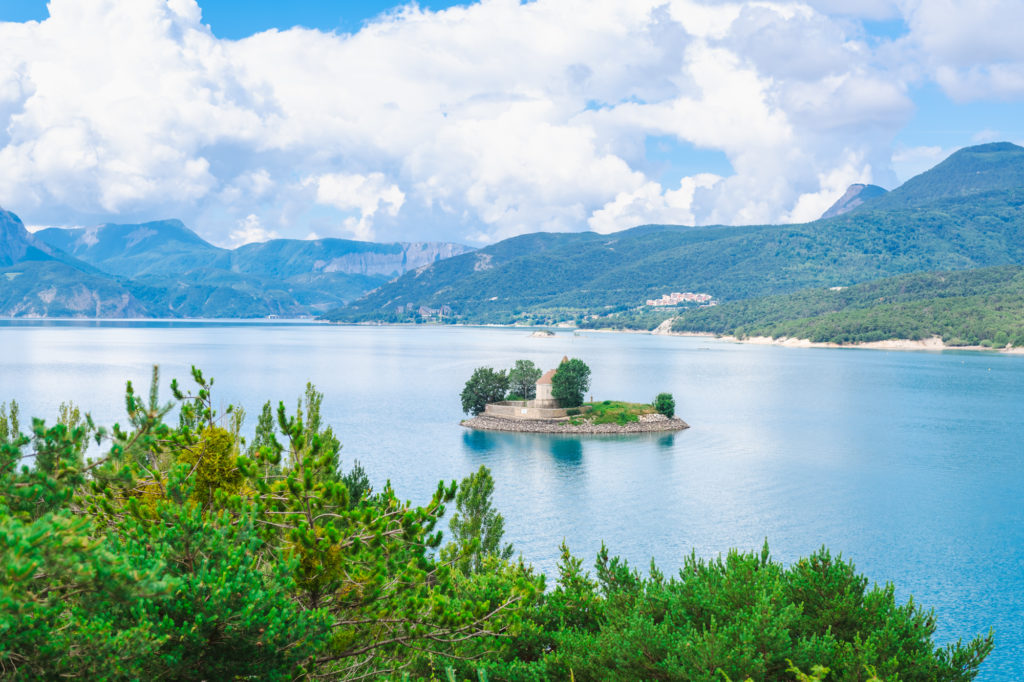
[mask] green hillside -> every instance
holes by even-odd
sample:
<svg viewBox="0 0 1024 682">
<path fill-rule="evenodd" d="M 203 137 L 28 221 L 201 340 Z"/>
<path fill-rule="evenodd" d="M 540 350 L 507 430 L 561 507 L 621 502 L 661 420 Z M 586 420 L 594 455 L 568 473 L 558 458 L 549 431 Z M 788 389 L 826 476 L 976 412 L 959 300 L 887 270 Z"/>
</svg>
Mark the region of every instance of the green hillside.
<svg viewBox="0 0 1024 682">
<path fill-rule="evenodd" d="M 811 286 L 839 286 L 917 271 L 963 269 L 1024 262 L 1024 193 L 1023 189 L 940 201 L 925 209 L 861 211 L 802 225 L 691 228 L 655 225 L 605 236 L 591 233 L 534 235 L 516 238 L 409 273 L 328 317 L 342 322 L 393 318 L 398 305 L 450 306 L 458 320 L 482 322 L 550 322 L 640 306 L 647 300 L 675 290 L 708 293 L 723 301 L 797 291 Z"/>
<path fill-rule="evenodd" d="M 865 283 L 838 290 L 814 289 L 786 295 L 737 301 L 683 312 L 672 324 L 673 331 L 706 332 L 734 335 L 741 338 L 755 336 L 786 337 L 844 344 L 896 339 L 920 340 L 939 335 L 948 345 L 981 345 L 1001 348 L 1007 346 L 1024 347 L 1024 266 L 1002 266 L 975 270 L 912 274 Z"/>
<path fill-rule="evenodd" d="M 519 322 L 548 323 L 631 309 L 673 290 L 709 293 L 721 302 L 791 292 L 814 286 L 843 286 L 911 272 L 962 269 L 1024 263 L 1024 149 L 1008 143 L 967 148 L 893 192 L 870 199 L 854 211 L 832 218 L 796 225 L 725 227 L 645 226 L 608 235 L 589 233 L 524 235 L 411 272 L 326 317 L 338 321 L 399 321 L 416 317 L 408 309 L 451 307 L 451 321 L 504 323 Z"/>
</svg>

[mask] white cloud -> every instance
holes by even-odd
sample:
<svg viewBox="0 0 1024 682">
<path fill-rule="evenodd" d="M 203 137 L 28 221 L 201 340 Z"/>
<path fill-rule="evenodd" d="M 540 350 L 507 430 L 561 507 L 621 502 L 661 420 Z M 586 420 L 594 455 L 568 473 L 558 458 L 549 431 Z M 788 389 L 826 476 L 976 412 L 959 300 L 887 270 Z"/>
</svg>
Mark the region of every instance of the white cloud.
<svg viewBox="0 0 1024 682">
<path fill-rule="evenodd" d="M 908 48 L 917 52 L 915 58 L 930 75 L 952 97 L 962 101 L 995 97 L 1024 97 L 1024 42 L 1021 38 L 1021 27 L 1024 23 L 1024 4 L 1018 0 L 903 0 L 904 15 L 910 28 Z"/>
<path fill-rule="evenodd" d="M 379 18 L 351 36 L 304 29 L 272 30 L 237 41 L 219 40 L 203 23 L 195 0 L 50 0 L 51 18 L 38 23 L 0 25 L 0 203 L 35 223 L 94 222 L 180 216 L 214 241 L 233 243 L 309 233 L 383 239 L 445 239 L 484 242 L 536 230 L 607 230 L 644 222 L 738 223 L 800 220 L 816 211 L 848 179 L 893 185 L 892 138 L 913 113 L 905 82 L 924 72 L 960 96 L 1016 92 L 1021 57 L 1010 22 L 995 15 L 1005 0 L 989 0 L 964 26 L 999 25 L 984 60 L 971 56 L 975 38 L 963 38 L 930 2 L 911 0 L 699 2 L 695 0 L 487 0 L 434 13 L 412 5 Z M 644 141 L 649 136 L 668 136 L 686 147 L 723 152 L 736 174 L 712 182 L 689 168 L 683 180 L 664 181 L 645 172 Z M 891 19 L 898 5 L 911 28 L 911 36 L 891 45 L 866 40 L 857 19 Z M 962 14 L 970 5 L 935 1 Z M 277 231 L 266 231 L 255 216 L 264 216 Z"/>
<path fill-rule="evenodd" d="M 230 234 L 227 246 L 234 248 L 245 244 L 268 241 L 268 240 L 280 238 L 280 236 L 275 230 L 268 230 L 263 227 L 259 218 L 256 214 L 251 214 L 238 222 L 237 227 Z"/>
<path fill-rule="evenodd" d="M 345 229 L 360 239 L 369 239 L 373 237 L 373 217 L 381 210 L 393 217 L 397 215 L 405 201 L 405 195 L 396 184 L 388 183 L 384 173 L 375 172 L 368 175 L 334 173 L 307 178 L 304 184 L 316 186 L 316 203 L 333 206 L 343 211 L 359 210 L 358 218 L 350 216 L 344 222 Z"/>
<path fill-rule="evenodd" d="M 589 227 L 596 232 L 605 234 L 647 223 L 652 224 L 692 224 L 696 221 L 691 209 L 695 192 L 699 188 L 710 188 L 720 181 L 721 177 L 711 174 L 701 174 L 694 177 L 685 177 L 681 179 L 679 189 L 664 191 L 658 183 L 648 182 L 631 192 L 621 192 L 615 198 L 593 213 L 588 222 Z"/>
</svg>

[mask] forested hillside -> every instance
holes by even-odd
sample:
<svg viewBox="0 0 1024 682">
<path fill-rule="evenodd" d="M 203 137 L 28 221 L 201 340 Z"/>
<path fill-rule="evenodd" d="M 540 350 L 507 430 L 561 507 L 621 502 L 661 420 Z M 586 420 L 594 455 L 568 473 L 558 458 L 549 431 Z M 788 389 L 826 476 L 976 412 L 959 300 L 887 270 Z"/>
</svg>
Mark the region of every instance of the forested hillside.
<svg viewBox="0 0 1024 682">
<path fill-rule="evenodd" d="M 703 292 L 722 302 L 796 291 L 812 286 L 844 286 L 905 273 L 974 268 L 1024 262 L 1024 149 L 1007 144 L 968 148 L 894 191 L 868 200 L 857 209 L 836 217 L 797 225 L 725 227 L 646 226 L 607 235 L 593 233 L 524 235 L 408 273 L 326 317 L 340 322 L 412 320 L 409 309 L 451 307 L 450 321 L 483 322 L 554 322 L 634 308 L 671 291 Z"/>
<path fill-rule="evenodd" d="M 844 344 L 896 339 L 920 340 L 939 335 L 948 346 L 981 345 L 995 348 L 1024 347 L 1024 267 L 1004 266 L 974 270 L 913 274 L 861 284 L 839 290 L 814 289 L 787 295 L 730 302 L 714 307 L 685 311 L 671 324 L 674 331 L 710 332 L 741 337 L 754 336 L 787 337 Z"/>
</svg>

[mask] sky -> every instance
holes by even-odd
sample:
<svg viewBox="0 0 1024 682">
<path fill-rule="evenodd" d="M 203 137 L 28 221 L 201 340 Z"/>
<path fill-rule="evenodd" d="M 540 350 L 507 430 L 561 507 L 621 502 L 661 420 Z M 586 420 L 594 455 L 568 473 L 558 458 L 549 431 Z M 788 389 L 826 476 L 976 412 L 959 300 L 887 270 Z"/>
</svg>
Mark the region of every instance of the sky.
<svg viewBox="0 0 1024 682">
<path fill-rule="evenodd" d="M 227 247 L 274 238 L 345 238 L 379 241 L 452 241 L 477 246 L 528 232 L 593 230 L 608 233 L 646 223 L 747 224 L 809 221 L 819 216 L 854 182 L 872 182 L 891 189 L 964 146 L 998 140 L 1024 143 L 1024 0 L 736 0 L 490 0 L 393 5 L 389 0 L 354 2 L 249 0 L 0 0 L 0 207 L 16 212 L 31 228 L 179 218 L 211 242 Z"/>
</svg>

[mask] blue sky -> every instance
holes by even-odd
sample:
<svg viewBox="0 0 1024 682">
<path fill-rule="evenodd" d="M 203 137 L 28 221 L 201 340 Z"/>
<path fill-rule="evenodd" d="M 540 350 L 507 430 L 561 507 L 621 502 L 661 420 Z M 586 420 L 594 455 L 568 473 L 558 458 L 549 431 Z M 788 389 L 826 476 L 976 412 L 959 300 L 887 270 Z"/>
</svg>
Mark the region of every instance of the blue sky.
<svg viewBox="0 0 1024 682">
<path fill-rule="evenodd" d="M 395 3 L 385 0 L 337 1 L 263 0 L 204 0 L 201 4 L 204 21 L 218 37 L 232 39 L 239 39 L 270 28 L 287 29 L 296 26 L 321 29 L 325 31 L 354 32 L 362 28 L 365 22 L 395 7 Z M 17 21 L 43 20 L 48 17 L 47 0 L 4 0 L 0 5 L 0 21 Z M 437 10 L 461 3 L 442 0 L 419 3 L 422 7 Z"/>
<path fill-rule="evenodd" d="M 874 182 L 890 188 L 963 146 L 995 140 L 1024 141 L 1024 46 L 1017 36 L 1024 14 L 1020 0 L 824 0 L 702 3 L 698 0 L 487 0 L 468 6 L 439 0 L 397 10 L 390 2 L 290 2 L 251 0 L 52 0 L 53 18 L 42 0 L 4 0 L 0 5 L 0 162 L 9 171 L 0 181 L 0 204 L 37 226 L 180 217 L 212 241 L 229 244 L 273 237 L 343 236 L 370 239 L 447 239 L 479 244 L 529 231 L 590 229 L 606 232 L 645 222 L 697 224 L 801 221 L 815 217 L 852 182 Z"/>
</svg>

